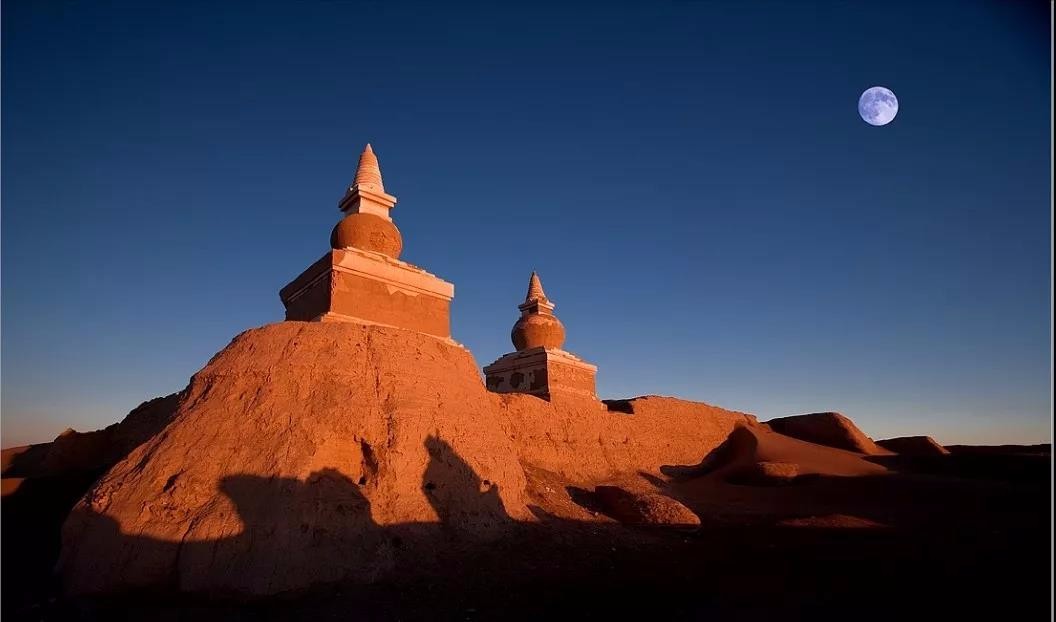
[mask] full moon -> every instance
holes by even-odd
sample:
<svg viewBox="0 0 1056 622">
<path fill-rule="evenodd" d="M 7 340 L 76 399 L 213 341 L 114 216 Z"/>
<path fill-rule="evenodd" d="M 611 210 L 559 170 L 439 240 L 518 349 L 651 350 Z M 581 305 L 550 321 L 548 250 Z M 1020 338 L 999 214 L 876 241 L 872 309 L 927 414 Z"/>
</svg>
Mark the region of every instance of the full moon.
<svg viewBox="0 0 1056 622">
<path fill-rule="evenodd" d="M 895 117 L 898 111 L 898 101 L 893 91 L 881 86 L 875 86 L 864 91 L 859 100 L 858 110 L 862 119 L 873 126 L 882 126 L 891 122 Z"/>
</svg>

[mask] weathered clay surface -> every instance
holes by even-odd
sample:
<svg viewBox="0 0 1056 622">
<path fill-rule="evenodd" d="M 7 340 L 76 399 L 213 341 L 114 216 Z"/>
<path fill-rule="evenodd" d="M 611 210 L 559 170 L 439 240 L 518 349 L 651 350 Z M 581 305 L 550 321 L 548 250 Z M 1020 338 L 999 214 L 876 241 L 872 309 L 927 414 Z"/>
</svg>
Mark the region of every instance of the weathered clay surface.
<svg viewBox="0 0 1056 622">
<path fill-rule="evenodd" d="M 951 452 L 928 436 L 912 436 L 908 437 L 899 437 L 877 441 L 877 445 L 901 455 L 916 456 L 926 456 L 947 455 Z"/>
<path fill-rule="evenodd" d="M 273 594 L 344 580 L 370 582 L 385 576 L 444 541 L 490 538 L 514 521 L 537 520 L 527 507 L 525 464 L 565 474 L 570 481 L 657 468 L 673 461 L 698 461 L 725 438 L 736 424 L 754 424 L 753 417 L 669 398 L 645 398 L 622 403 L 618 413 L 593 400 L 547 401 L 526 395 L 499 395 L 486 392 L 470 352 L 446 341 L 405 330 L 355 324 L 286 322 L 244 332 L 194 376 L 170 425 L 103 476 L 66 519 L 59 568 L 68 593 L 99 593 L 138 587 L 249 595 Z"/>
<path fill-rule="evenodd" d="M 838 412 L 826 412 L 784 417 L 770 420 L 765 423 L 776 432 L 806 441 L 822 445 L 870 455 L 889 455 L 891 452 L 881 447 L 866 435 L 848 418 Z"/>
<path fill-rule="evenodd" d="M 347 578 L 366 580 L 384 571 L 391 557 L 385 543 L 366 537 L 376 526 L 443 520 L 454 527 L 484 533 L 507 517 L 524 518 L 524 476 L 508 437 L 491 413 L 472 358 L 466 350 L 414 332 L 349 324 L 284 323 L 244 332 L 191 379 L 184 403 L 165 432 L 137 450 L 100 480 L 66 522 L 61 566 L 70 592 L 103 591 L 129 585 L 168 585 L 174 578 L 177 589 L 258 593 L 274 593 Z M 467 486 L 480 487 L 485 479 L 489 485 L 466 496 Z"/>
<path fill-rule="evenodd" d="M 667 397 L 650 396 L 612 403 L 608 408 L 599 401 L 556 394 L 550 401 L 527 395 L 506 394 L 498 396 L 502 410 L 508 418 L 513 440 L 523 461 L 557 474 L 574 483 L 588 483 L 630 472 L 644 471 L 659 472 L 661 466 L 674 463 L 695 462 L 722 443 L 738 425 L 757 425 L 754 416 L 722 409 L 714 406 Z"/>
</svg>

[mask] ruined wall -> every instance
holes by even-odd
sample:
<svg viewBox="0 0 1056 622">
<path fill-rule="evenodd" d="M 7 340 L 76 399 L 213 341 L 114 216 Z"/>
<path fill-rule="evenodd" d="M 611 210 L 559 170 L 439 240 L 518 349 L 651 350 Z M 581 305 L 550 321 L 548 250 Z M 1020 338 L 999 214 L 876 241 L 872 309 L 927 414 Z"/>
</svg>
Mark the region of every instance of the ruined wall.
<svg viewBox="0 0 1056 622">
<path fill-rule="evenodd" d="M 651 396 L 621 401 L 610 406 L 594 400 L 558 394 L 548 401 L 530 395 L 509 394 L 500 396 L 500 408 L 509 422 L 514 442 L 522 462 L 553 472 L 572 482 L 590 482 L 639 471 L 658 472 L 661 465 L 694 464 L 725 440 L 737 425 L 756 425 L 755 416 L 726 410 L 705 404 L 664 397 Z"/>
<path fill-rule="evenodd" d="M 193 377 L 168 425 L 107 472 L 83 498 L 64 523 L 59 571 L 68 594 L 102 593 L 138 588 L 249 595 L 273 594 L 336 581 L 371 582 L 408 565 L 420 564 L 439 547 L 495 537 L 516 522 L 537 520 L 529 510 L 525 465 L 547 469 L 576 482 L 701 460 L 746 415 L 667 398 L 647 398 L 625 402 L 612 412 L 596 400 L 546 400 L 524 395 L 499 395 L 486 391 L 472 354 L 449 342 L 410 331 L 351 323 L 283 322 L 244 332 Z"/>
</svg>

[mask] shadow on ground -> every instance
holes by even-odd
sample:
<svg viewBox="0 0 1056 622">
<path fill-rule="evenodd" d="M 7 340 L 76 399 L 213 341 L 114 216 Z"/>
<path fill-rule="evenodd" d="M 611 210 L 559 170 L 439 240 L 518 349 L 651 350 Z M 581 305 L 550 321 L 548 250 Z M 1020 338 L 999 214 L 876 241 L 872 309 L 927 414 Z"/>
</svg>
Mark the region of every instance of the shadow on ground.
<svg viewBox="0 0 1056 622">
<path fill-rule="evenodd" d="M 104 598 L 62 599 L 50 571 L 58 555 L 58 525 L 97 474 L 83 473 L 63 479 L 28 482 L 3 501 L 3 594 L 5 619 L 281 620 L 290 619 L 388 620 L 443 619 L 702 619 L 873 619 L 930 615 L 1029 619 L 1048 612 L 1049 576 L 1048 457 L 943 456 L 923 461 L 883 459 L 901 473 L 885 477 L 812 477 L 788 487 L 765 489 L 690 478 L 666 482 L 651 475 L 652 486 L 690 506 L 704 521 L 692 534 L 676 528 L 629 528 L 615 523 L 568 520 L 533 506 L 538 522 L 515 522 L 505 514 L 496 488 L 485 482 L 440 438 L 425 441 L 431 458 L 421 487 L 441 522 L 381 526 L 373 522 L 362 484 L 332 470 L 320 470 L 305 481 L 242 474 L 223 478 L 219 487 L 235 504 L 244 527 L 241 535 L 214 541 L 179 544 L 123 535 L 115 522 L 103 540 L 103 549 L 122 550 L 131 544 L 141 554 L 193 564 L 235 550 L 252 567 L 282 564 L 285 571 L 317 572 L 317 567 L 347 568 L 349 558 L 368 560 L 312 590 L 259 601 L 242 601 L 233 595 L 204 599 L 179 593 L 175 577 L 142 577 L 156 588 Z M 850 529 L 780 526 L 784 519 L 843 513 L 888 525 L 887 529 Z M 265 537 L 275 506 L 288 508 L 290 522 L 301 525 L 285 540 Z M 571 502 L 596 512 L 589 489 L 569 488 Z M 245 568 L 231 568 L 233 585 Z"/>
</svg>

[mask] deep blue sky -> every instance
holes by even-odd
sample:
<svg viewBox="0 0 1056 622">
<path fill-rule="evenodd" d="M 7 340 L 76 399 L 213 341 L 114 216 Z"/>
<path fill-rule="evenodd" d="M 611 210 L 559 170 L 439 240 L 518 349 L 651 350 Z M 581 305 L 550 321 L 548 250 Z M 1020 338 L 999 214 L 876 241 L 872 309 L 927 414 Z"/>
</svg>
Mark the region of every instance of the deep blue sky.
<svg viewBox="0 0 1056 622">
<path fill-rule="evenodd" d="M 452 330 L 483 365 L 511 349 L 508 335 L 532 269 L 538 269 L 569 335 L 566 347 L 597 364 L 600 395 L 672 394 L 770 417 L 816 410 L 841 410 L 874 437 L 927 433 L 944 442 L 1042 442 L 1050 439 L 1050 208 L 1048 2 L 801 3 L 789 2 L 574 3 L 477 4 L 370 2 L 201 3 L 3 2 L 2 81 L 2 397 L 4 446 L 50 439 L 67 426 L 86 431 L 115 422 L 140 401 L 176 390 L 239 331 L 283 318 L 277 290 L 326 251 L 339 200 L 367 140 L 375 146 L 405 242 L 404 258 L 456 283 Z M 856 115 L 859 94 L 877 84 L 898 94 L 901 111 L 888 127 L 870 127 Z"/>
</svg>

